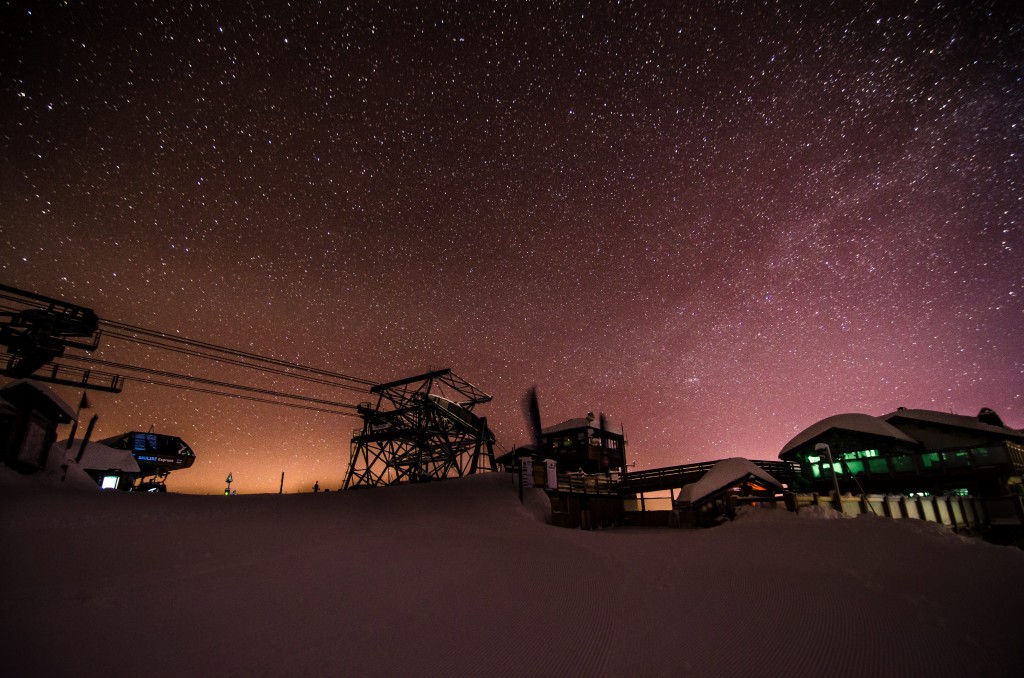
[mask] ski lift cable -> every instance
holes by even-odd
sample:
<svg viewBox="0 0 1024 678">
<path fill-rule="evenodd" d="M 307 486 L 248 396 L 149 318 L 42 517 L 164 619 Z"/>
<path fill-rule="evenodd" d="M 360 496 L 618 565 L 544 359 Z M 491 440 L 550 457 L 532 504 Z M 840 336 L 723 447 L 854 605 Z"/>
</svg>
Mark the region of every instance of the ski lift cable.
<svg viewBox="0 0 1024 678">
<path fill-rule="evenodd" d="M 87 356 L 67 355 L 64 359 L 70 359 L 90 364 L 94 364 L 156 376 L 203 384 L 271 396 L 289 398 L 300 401 L 349 409 L 356 410 L 357 406 L 345 403 L 294 394 L 198 377 L 111 361 Z"/>
<path fill-rule="evenodd" d="M 185 355 L 191 357 L 197 357 L 251 369 L 258 369 L 262 372 L 277 374 L 300 380 L 349 390 L 365 394 L 366 388 L 342 382 L 328 380 L 309 375 L 292 372 L 287 369 L 267 366 L 257 366 L 250 362 L 227 356 L 166 344 L 156 340 L 139 338 L 113 331 L 105 331 L 104 337 L 118 339 Z"/>
<path fill-rule="evenodd" d="M 376 385 L 374 381 L 310 366 L 303 365 L 211 343 L 187 338 L 112 320 L 99 318 L 100 324 L 127 332 L 135 333 L 173 343 L 202 348 L 263 363 L 274 365 L 287 369 L 302 371 L 321 376 L 355 383 L 365 387 Z M 0 299 L 17 304 L 18 307 L 1 307 L 4 311 L 17 312 L 26 306 L 37 308 L 46 308 L 46 303 L 31 297 L 22 297 L 0 290 Z M 117 335 L 121 339 L 143 343 L 136 337 Z M 338 386 L 362 392 L 362 388 L 337 384 Z M 201 356 L 210 359 L 221 359 L 208 356 Z M 169 350 L 176 350 L 164 346 Z"/>
<path fill-rule="evenodd" d="M 330 409 L 297 403 L 285 402 L 248 395 L 223 391 L 184 384 L 179 384 L 132 376 L 127 376 L 123 379 L 140 383 L 180 389 L 193 392 L 197 392 L 238 399 L 311 411 L 350 417 L 359 417 L 354 413 Z"/>
<path fill-rule="evenodd" d="M 170 334 L 101 318 L 99 324 L 124 331 L 137 333 L 167 341 L 206 349 L 246 358 L 256 361 L 293 369 L 297 369 L 324 376 L 353 382 L 366 386 L 376 385 L 374 381 L 286 361 L 211 343 Z"/>
</svg>

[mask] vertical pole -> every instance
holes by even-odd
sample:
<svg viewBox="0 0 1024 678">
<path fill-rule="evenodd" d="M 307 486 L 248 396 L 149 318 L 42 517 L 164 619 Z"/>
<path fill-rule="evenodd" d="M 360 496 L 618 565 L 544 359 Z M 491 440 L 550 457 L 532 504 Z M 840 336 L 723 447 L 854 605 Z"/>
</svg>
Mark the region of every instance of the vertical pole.
<svg viewBox="0 0 1024 678">
<path fill-rule="evenodd" d="M 824 451 L 827 457 L 829 464 L 833 483 L 835 499 L 835 508 L 842 513 L 842 502 L 837 477 L 835 470 L 835 465 L 830 447 L 827 443 L 819 443 L 815 445 L 815 451 Z"/>
<path fill-rule="evenodd" d="M 84 453 L 85 448 L 91 437 L 95 425 L 99 415 L 94 414 L 90 420 L 88 425 L 76 458 L 76 463 L 80 462 Z"/>
<path fill-rule="evenodd" d="M 286 472 L 282 471 L 279 490 L 279 494 L 283 494 L 283 484 L 285 473 Z"/>
<path fill-rule="evenodd" d="M 86 391 L 84 390 L 79 403 L 69 436 L 66 446 L 67 451 L 71 449 L 73 445 L 75 435 L 77 431 L 79 421 L 82 410 L 89 407 Z"/>
<path fill-rule="evenodd" d="M 74 438 L 77 431 L 78 423 L 78 416 L 81 416 L 76 414 L 76 417 L 72 424 L 72 426 L 66 446 L 66 450 L 70 450 L 72 447 L 74 442 Z"/>
<path fill-rule="evenodd" d="M 522 459 L 517 456 L 516 461 L 519 467 L 519 496 L 521 503 L 524 503 L 524 487 L 523 468 Z"/>
</svg>

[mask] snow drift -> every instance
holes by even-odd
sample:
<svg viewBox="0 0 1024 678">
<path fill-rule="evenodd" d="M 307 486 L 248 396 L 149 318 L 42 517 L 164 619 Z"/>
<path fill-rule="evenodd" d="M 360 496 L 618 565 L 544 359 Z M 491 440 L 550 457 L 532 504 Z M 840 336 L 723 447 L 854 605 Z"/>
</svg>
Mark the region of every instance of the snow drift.
<svg viewBox="0 0 1024 678">
<path fill-rule="evenodd" d="M 6 675 L 496 675 L 910 676 L 1016 675 L 1024 657 L 1018 634 L 1024 552 L 962 538 L 918 521 L 881 519 L 818 520 L 766 509 L 712 530 L 626 529 L 586 532 L 546 526 L 547 501 L 537 490 L 521 506 L 507 476 L 491 475 L 441 483 L 339 493 L 221 497 L 154 494 L 60 492 L 5 473 L 1 477 L 4 615 L 0 634 Z"/>
</svg>

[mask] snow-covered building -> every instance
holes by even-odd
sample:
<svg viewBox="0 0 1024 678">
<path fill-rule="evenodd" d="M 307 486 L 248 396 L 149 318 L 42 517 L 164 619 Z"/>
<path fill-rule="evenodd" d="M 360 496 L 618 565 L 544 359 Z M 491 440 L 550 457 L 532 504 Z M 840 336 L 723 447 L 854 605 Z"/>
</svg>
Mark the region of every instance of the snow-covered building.
<svg viewBox="0 0 1024 678">
<path fill-rule="evenodd" d="M 775 495 L 784 491 L 783 484 L 749 460 L 742 458 L 728 458 L 717 462 L 696 482 L 683 486 L 675 500 L 679 506 L 692 506 L 701 504 L 726 494 L 733 494 L 774 499 Z"/>
<path fill-rule="evenodd" d="M 1022 495 L 1021 477 L 1024 472 L 1024 431 L 1007 427 L 991 409 L 984 408 L 974 417 L 928 410 L 900 408 L 894 412 L 879 417 L 858 413 L 839 414 L 819 421 L 799 433 L 784 446 L 779 455 L 782 460 L 798 462 L 806 478 L 822 490 L 830 489 L 833 469 L 843 491 L 894 493 L 956 493 L 989 496 Z M 830 469 L 828 456 L 829 452 L 833 458 Z"/>
<path fill-rule="evenodd" d="M 68 423 L 75 419 L 75 413 L 71 406 L 53 392 L 49 387 L 30 379 L 22 379 L 11 383 L 0 390 L 0 457 L 5 464 L 25 474 L 45 469 L 51 445 L 56 439 L 57 425 Z"/>
<path fill-rule="evenodd" d="M 743 458 L 729 458 L 718 461 L 697 480 L 682 487 L 675 498 L 675 505 L 682 513 L 683 525 L 694 526 L 713 524 L 720 516 L 732 517 L 740 503 L 747 504 L 760 501 L 775 501 L 782 496 L 785 488 L 783 483 L 751 461 Z"/>
<path fill-rule="evenodd" d="M 591 412 L 584 418 L 571 419 L 542 430 L 538 456 L 542 458 L 555 459 L 559 472 L 564 472 L 580 470 L 586 473 L 601 473 L 620 470 L 624 466 L 626 441 L 621 427 L 617 429 L 606 422 L 604 429 Z"/>
</svg>

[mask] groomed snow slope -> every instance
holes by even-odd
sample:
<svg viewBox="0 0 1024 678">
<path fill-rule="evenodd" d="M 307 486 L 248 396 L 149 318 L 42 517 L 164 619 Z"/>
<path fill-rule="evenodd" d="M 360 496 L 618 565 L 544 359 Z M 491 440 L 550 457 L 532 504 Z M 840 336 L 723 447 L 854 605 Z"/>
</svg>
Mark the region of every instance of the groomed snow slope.
<svg viewBox="0 0 1024 678">
<path fill-rule="evenodd" d="M 48 489 L 6 474 L 0 485 L 3 601 L 0 641 L 6 676 L 123 676 L 332 675 L 647 676 L 673 674 L 711 676 L 1018 675 L 1024 656 L 1019 634 L 1024 552 L 955 536 L 937 525 L 869 517 L 832 521 L 765 510 L 712 530 L 627 529 L 585 532 L 546 526 L 547 500 L 536 490 L 522 507 L 507 476 L 492 475 L 436 484 L 339 493 L 231 497 L 77 492 Z"/>
</svg>

